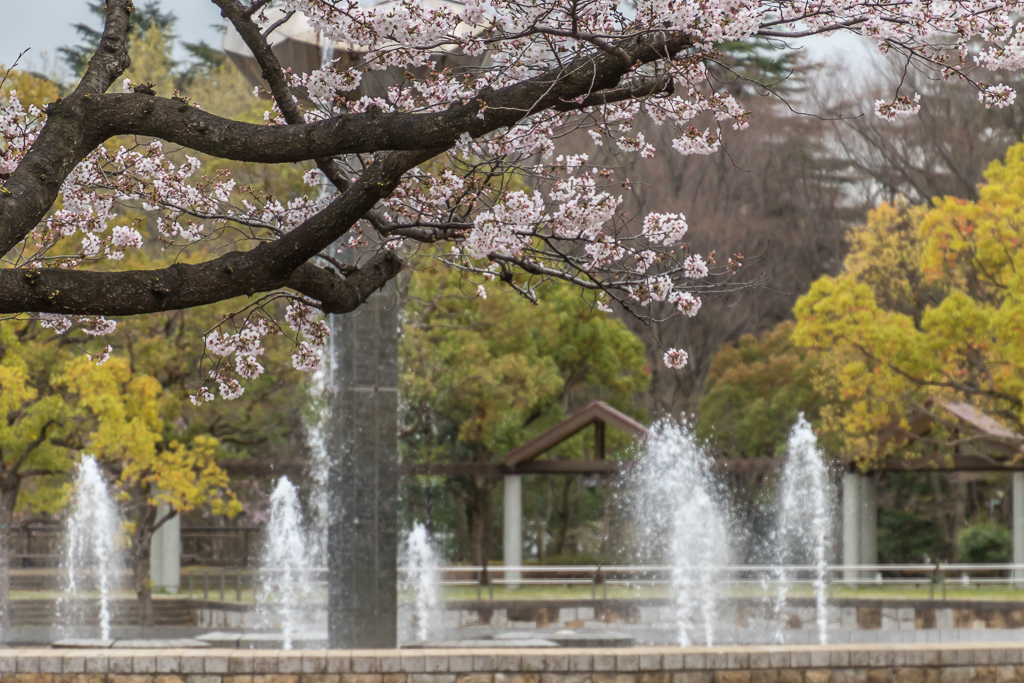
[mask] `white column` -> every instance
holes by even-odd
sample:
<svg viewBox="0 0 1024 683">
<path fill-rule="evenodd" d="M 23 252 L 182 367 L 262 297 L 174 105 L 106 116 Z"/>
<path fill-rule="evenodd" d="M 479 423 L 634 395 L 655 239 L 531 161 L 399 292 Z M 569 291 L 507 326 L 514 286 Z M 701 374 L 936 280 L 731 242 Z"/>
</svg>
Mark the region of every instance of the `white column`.
<svg viewBox="0 0 1024 683">
<path fill-rule="evenodd" d="M 151 577 L 154 588 L 163 589 L 172 594 L 177 593 L 180 587 L 180 576 L 181 532 L 180 515 L 175 515 L 160 526 L 154 533 L 151 542 Z M 162 519 L 169 511 L 168 505 L 158 505 L 156 520 Z"/>
<path fill-rule="evenodd" d="M 855 472 L 846 472 L 842 480 L 843 528 L 843 564 L 848 566 L 860 564 L 861 538 L 860 527 L 862 507 L 860 499 L 862 475 Z M 844 570 L 844 579 L 849 580 L 858 578 L 858 571 L 849 568 Z"/>
<path fill-rule="evenodd" d="M 506 475 L 503 479 L 503 538 L 504 566 L 509 567 L 522 567 L 522 512 L 523 508 L 522 493 L 522 475 Z M 521 571 L 506 571 L 505 576 L 508 588 L 518 588 L 521 577 Z"/>
<path fill-rule="evenodd" d="M 1012 559 L 1014 564 L 1024 564 L 1024 472 L 1013 472 L 1012 477 Z M 1024 570 L 1018 570 L 1014 572 L 1014 577 L 1017 583 L 1024 582 Z"/>
<path fill-rule="evenodd" d="M 860 540 L 859 563 L 863 565 L 873 565 L 878 563 L 877 542 L 877 483 L 875 475 L 861 476 L 860 485 L 860 501 L 861 505 L 860 524 Z M 862 578 L 874 578 L 877 573 L 875 570 L 862 573 Z"/>
<path fill-rule="evenodd" d="M 164 584 L 164 550 L 162 541 L 161 530 L 157 529 L 152 536 L 150 544 L 150 576 L 152 583 L 153 589 L 162 588 Z M 160 509 L 166 507 L 162 505 L 158 507 L 158 519 L 160 514 Z"/>
</svg>

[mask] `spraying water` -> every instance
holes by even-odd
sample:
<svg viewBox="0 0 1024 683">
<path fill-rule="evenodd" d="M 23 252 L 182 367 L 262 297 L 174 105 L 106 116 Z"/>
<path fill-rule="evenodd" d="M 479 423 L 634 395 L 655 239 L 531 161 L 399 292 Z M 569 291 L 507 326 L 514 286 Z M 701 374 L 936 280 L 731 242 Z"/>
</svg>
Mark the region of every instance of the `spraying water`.
<svg viewBox="0 0 1024 683">
<path fill-rule="evenodd" d="M 816 618 L 820 644 L 827 644 L 827 558 L 831 547 L 833 523 L 831 506 L 832 488 L 827 469 L 812 429 L 801 413 L 790 434 L 787 446 L 787 458 L 780 481 L 780 494 L 776 541 L 777 565 L 808 564 L 814 567 L 813 583 L 816 600 Z M 780 569 L 777 575 L 777 591 L 775 603 L 776 641 L 783 642 L 782 623 L 781 618 L 791 580 L 789 573 Z"/>
<path fill-rule="evenodd" d="M 80 595 L 92 584 L 92 589 L 99 592 L 99 618 L 100 638 L 109 641 L 111 634 L 110 597 L 116 586 L 116 579 L 124 563 L 120 546 L 121 520 L 96 460 L 90 456 L 84 456 L 77 467 L 70 513 L 66 523 L 65 589 L 71 605 L 78 605 Z M 68 616 L 68 601 L 64 600 L 62 617 Z"/>
<path fill-rule="evenodd" d="M 696 443 L 688 427 L 663 422 L 653 427 L 648 437 L 647 452 L 640 465 L 635 488 L 641 527 L 647 534 L 647 543 L 649 551 L 664 553 L 672 566 L 671 580 L 674 591 L 679 643 L 685 647 L 693 642 L 693 632 L 702 630 L 704 644 L 713 645 L 719 594 L 720 568 L 729 564 L 732 552 L 730 515 L 721 501 L 723 491 L 710 472 L 711 460 Z"/>
<path fill-rule="evenodd" d="M 323 362 L 321 367 L 313 373 L 310 392 L 314 407 L 313 415 L 304 422 L 306 442 L 311 455 L 310 470 L 312 489 L 311 496 L 314 519 L 308 540 L 311 544 L 311 555 L 317 562 L 327 565 L 327 533 L 329 525 L 328 485 L 329 471 L 329 458 L 327 448 L 327 427 L 330 422 L 329 386 L 328 379 L 332 374 L 332 367 L 334 356 L 334 344 L 332 336 L 323 352 Z"/>
<path fill-rule="evenodd" d="M 291 649 L 295 635 L 301 622 L 300 610 L 303 602 L 312 594 L 312 564 L 296 488 L 287 477 L 281 477 L 271 497 L 271 509 L 266 531 L 265 547 L 260 570 L 260 601 L 273 611 L 280 621 L 284 640 L 284 649 Z"/>
<path fill-rule="evenodd" d="M 329 465 L 329 456 L 327 448 L 327 430 L 331 420 L 330 393 L 330 378 L 334 376 L 336 353 L 333 333 L 328 339 L 326 347 L 321 351 L 321 366 L 312 374 L 310 392 L 314 405 L 313 415 L 304 422 L 306 442 L 311 456 L 310 472 L 312 483 L 311 501 L 314 518 L 308 539 L 312 545 L 311 555 L 321 564 L 327 565 L 327 537 L 330 519 L 330 511 L 328 491 Z M 319 38 L 321 57 L 321 68 L 328 68 L 334 63 L 335 47 L 334 41 L 321 34 Z M 320 200 L 331 198 L 337 188 L 324 176 L 320 190 Z M 317 101 L 319 108 L 332 112 L 332 103 Z"/>
<path fill-rule="evenodd" d="M 433 548 L 426 527 L 417 521 L 407 537 L 403 568 L 404 580 L 414 590 L 414 627 L 417 640 L 428 640 L 431 631 L 434 613 L 438 602 L 437 574 L 439 565 L 437 555 Z"/>
</svg>

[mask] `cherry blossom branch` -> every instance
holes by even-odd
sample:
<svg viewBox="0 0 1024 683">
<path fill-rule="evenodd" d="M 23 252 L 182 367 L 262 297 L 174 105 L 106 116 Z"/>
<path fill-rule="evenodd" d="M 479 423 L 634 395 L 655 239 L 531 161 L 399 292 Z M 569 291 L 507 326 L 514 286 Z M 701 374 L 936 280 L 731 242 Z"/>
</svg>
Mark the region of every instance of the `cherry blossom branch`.
<svg viewBox="0 0 1024 683">
<path fill-rule="evenodd" d="M 341 313 L 354 310 L 374 291 L 398 274 L 402 264 L 392 252 L 382 252 L 356 273 L 343 279 L 330 271 L 305 263 L 341 236 L 381 198 L 388 196 L 408 169 L 435 156 L 438 150 L 423 152 L 396 152 L 382 155 L 352 186 L 325 209 L 279 240 L 262 243 L 249 252 L 235 252 L 198 264 L 175 264 L 162 270 L 103 272 L 50 269 L 0 269 L 0 314 L 22 311 L 67 314 L 131 315 L 193 307 L 289 286 L 321 302 L 324 311 Z"/>
<path fill-rule="evenodd" d="M 134 8 L 131 0 L 107 0 L 104 29 L 97 49 L 88 64 L 86 71 L 72 95 L 57 101 L 48 108 L 50 118 L 26 156 L 0 189 L 0 255 L 6 254 L 27 235 L 52 206 L 64 180 L 74 167 L 93 149 L 103 141 L 76 106 L 84 99 L 105 92 L 130 64 L 127 43 L 130 15 Z"/>
</svg>

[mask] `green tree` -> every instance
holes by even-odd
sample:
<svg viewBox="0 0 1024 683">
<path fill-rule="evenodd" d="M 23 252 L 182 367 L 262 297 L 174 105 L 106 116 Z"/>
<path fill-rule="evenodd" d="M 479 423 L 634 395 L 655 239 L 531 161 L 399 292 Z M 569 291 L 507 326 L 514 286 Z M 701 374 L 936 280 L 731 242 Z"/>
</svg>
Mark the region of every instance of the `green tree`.
<svg viewBox="0 0 1024 683">
<path fill-rule="evenodd" d="M 790 430 L 801 411 L 812 424 L 817 425 L 822 407 L 828 400 L 815 383 L 817 360 L 808 350 L 797 346 L 792 339 L 793 323 L 787 320 L 758 337 L 743 335 L 736 345 L 723 346 L 716 354 L 709 373 L 695 426 L 698 437 L 708 441 L 727 457 L 773 457 L 784 447 Z"/>
<path fill-rule="evenodd" d="M 404 414 L 403 457 L 410 461 L 494 464 L 507 452 L 592 400 L 599 399 L 635 415 L 634 399 L 649 383 L 642 344 L 619 320 L 597 310 L 570 287 L 552 287 L 536 305 L 496 286 L 485 303 L 473 288 L 467 291 L 459 274 L 431 263 L 410 278 L 400 351 L 401 366 L 400 383 Z M 471 552 L 478 563 L 489 557 L 494 481 L 483 476 L 450 478 L 446 485 L 462 504 Z M 574 441 L 556 455 L 579 458 L 581 445 Z M 623 445 L 610 434 L 612 446 Z"/>
<path fill-rule="evenodd" d="M 1005 563 L 1011 561 L 1012 539 L 1010 530 L 1006 527 L 990 520 L 976 522 L 961 530 L 957 536 L 957 547 L 960 561 L 968 563 Z"/>
<path fill-rule="evenodd" d="M 29 486 L 37 479 L 60 477 L 69 467 L 74 431 L 69 429 L 68 408 L 63 397 L 51 390 L 50 371 L 61 354 L 56 345 L 31 344 L 31 339 L 39 331 L 31 326 L 16 327 L 10 324 L 0 324 L 0 456 L 2 463 L 0 474 L 0 549 L 6 550 L 11 544 L 7 535 L 18 507 L 51 510 L 59 507 L 59 495 L 52 486 Z M 9 558 L 3 557 L 0 563 L 0 617 L 5 628 L 10 625 L 9 595 Z"/>
</svg>

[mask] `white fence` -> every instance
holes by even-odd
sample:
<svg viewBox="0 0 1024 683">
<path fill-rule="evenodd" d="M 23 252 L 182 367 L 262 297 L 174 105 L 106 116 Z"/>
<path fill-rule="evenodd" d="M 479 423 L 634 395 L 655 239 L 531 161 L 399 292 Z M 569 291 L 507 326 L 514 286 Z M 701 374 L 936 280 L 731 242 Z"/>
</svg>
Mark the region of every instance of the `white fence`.
<svg viewBox="0 0 1024 683">
<path fill-rule="evenodd" d="M 478 597 L 493 597 L 495 587 L 590 587 L 591 598 L 607 597 L 608 588 L 614 586 L 630 588 L 663 587 L 670 591 L 675 572 L 714 572 L 719 586 L 736 588 L 738 594 L 768 589 L 784 581 L 792 586 L 811 585 L 817 580 L 819 568 L 813 565 L 743 565 L 678 569 L 668 565 L 590 565 L 550 566 L 538 565 L 516 566 L 489 565 L 485 567 L 457 565 L 440 567 L 437 571 L 437 586 L 444 588 L 476 588 Z M 928 564 L 826 565 L 822 570 L 830 591 L 833 586 L 872 587 L 928 587 L 930 597 L 945 596 L 948 587 L 1014 587 L 1024 590 L 1024 564 L 989 564 L 936 563 Z M 326 567 L 311 568 L 317 587 L 326 588 Z M 399 581 L 400 589 L 413 589 L 414 585 Z"/>
</svg>

